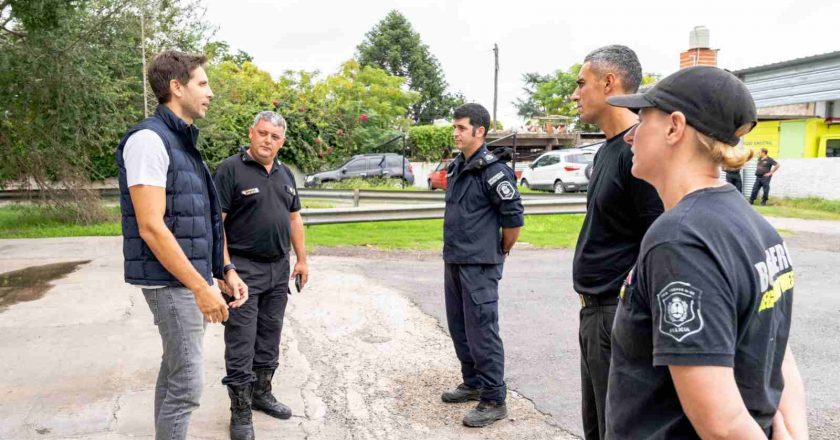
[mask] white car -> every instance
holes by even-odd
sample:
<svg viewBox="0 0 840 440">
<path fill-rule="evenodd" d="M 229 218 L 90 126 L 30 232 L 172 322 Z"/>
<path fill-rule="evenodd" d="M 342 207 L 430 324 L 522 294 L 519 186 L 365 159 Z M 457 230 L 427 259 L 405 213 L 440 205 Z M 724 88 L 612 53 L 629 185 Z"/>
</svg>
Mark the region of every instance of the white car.
<svg viewBox="0 0 840 440">
<path fill-rule="evenodd" d="M 592 172 L 586 169 L 591 169 L 594 153 L 575 148 L 547 152 L 539 157 L 523 171 L 520 181 L 521 186 L 532 189 L 545 190 L 561 193 L 576 191 L 585 191 L 589 183 L 588 173 Z"/>
</svg>

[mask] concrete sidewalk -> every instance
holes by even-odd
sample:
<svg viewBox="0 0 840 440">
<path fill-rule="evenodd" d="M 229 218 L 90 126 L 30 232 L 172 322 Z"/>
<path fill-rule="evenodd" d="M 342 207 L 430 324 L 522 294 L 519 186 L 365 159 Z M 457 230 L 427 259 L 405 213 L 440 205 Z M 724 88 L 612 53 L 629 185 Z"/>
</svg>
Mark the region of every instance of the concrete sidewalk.
<svg viewBox="0 0 840 440">
<path fill-rule="evenodd" d="M 511 418 L 480 430 L 464 428 L 459 421 L 470 405 L 445 405 L 439 401 L 440 391 L 459 383 L 458 364 L 449 338 L 433 318 L 423 313 L 401 294 L 363 275 L 340 257 L 311 257 L 312 282 L 304 292 L 291 296 L 283 336 L 281 366 L 273 382 L 279 398 L 291 407 L 295 415 L 291 420 L 278 421 L 258 412 L 255 416 L 257 438 L 320 439 L 401 439 L 482 438 L 553 439 L 573 438 L 536 409 L 531 402 L 512 391 L 508 399 Z M 54 282 L 54 287 L 38 300 L 18 303 L 0 311 L 0 353 L 0 439 L 105 439 L 152 438 L 153 387 L 161 354 L 160 339 L 140 290 L 122 283 L 121 238 L 80 238 L 27 240 L 0 240 L 0 272 L 57 262 L 92 260 L 73 273 Z M 224 374 L 222 326 L 209 324 L 205 340 L 205 388 L 201 407 L 193 415 L 190 433 L 196 439 L 227 439 L 229 397 L 219 382 Z"/>
</svg>

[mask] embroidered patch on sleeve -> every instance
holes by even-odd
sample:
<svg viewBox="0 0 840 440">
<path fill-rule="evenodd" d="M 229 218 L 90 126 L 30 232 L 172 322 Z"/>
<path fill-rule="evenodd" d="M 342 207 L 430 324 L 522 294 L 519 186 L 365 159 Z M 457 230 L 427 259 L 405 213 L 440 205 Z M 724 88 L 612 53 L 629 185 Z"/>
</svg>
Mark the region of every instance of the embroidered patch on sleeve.
<svg viewBox="0 0 840 440">
<path fill-rule="evenodd" d="M 499 196 L 502 200 L 510 200 L 514 198 L 516 191 L 513 187 L 509 181 L 505 181 L 496 186 L 496 191 Z"/>
<path fill-rule="evenodd" d="M 671 337 L 679 343 L 687 337 L 703 330 L 703 321 L 701 311 L 701 291 L 684 282 L 671 282 L 657 296 L 660 309 L 660 318 L 659 329 L 660 333 Z"/>
<path fill-rule="evenodd" d="M 487 181 L 490 186 L 494 185 L 495 183 L 504 177 L 504 172 L 500 171 L 494 175 Z"/>
<path fill-rule="evenodd" d="M 293 196 L 296 195 L 296 189 L 288 185 L 286 185 L 286 190 L 289 194 Z"/>
</svg>

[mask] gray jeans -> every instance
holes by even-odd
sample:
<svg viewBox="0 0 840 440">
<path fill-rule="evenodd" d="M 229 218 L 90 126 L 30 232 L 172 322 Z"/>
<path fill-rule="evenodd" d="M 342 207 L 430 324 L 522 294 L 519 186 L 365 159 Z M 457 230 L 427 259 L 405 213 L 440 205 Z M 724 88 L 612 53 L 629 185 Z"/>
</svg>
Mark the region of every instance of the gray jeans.
<svg viewBox="0 0 840 440">
<path fill-rule="evenodd" d="M 154 289 L 141 289 L 150 308 L 162 339 L 163 353 L 155 390 L 154 418 L 156 440 L 165 440 L 186 439 L 191 412 L 198 408 L 203 386 L 203 338 L 206 325 L 203 316 L 197 306 L 193 293 L 186 288 L 165 287 Z"/>
</svg>

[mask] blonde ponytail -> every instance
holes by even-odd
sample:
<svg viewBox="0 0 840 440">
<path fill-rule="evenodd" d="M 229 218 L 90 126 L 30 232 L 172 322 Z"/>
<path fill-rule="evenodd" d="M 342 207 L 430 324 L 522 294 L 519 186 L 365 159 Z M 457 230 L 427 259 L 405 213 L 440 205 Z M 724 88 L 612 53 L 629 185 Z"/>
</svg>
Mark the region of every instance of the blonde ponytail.
<svg viewBox="0 0 840 440">
<path fill-rule="evenodd" d="M 723 165 L 725 168 L 736 169 L 740 168 L 753 157 L 754 151 L 740 147 L 734 147 L 723 142 L 701 133 L 695 130 L 698 142 L 716 164 Z M 747 124 L 736 130 L 736 135 L 740 137 L 749 132 L 752 128 L 754 124 Z"/>
</svg>

